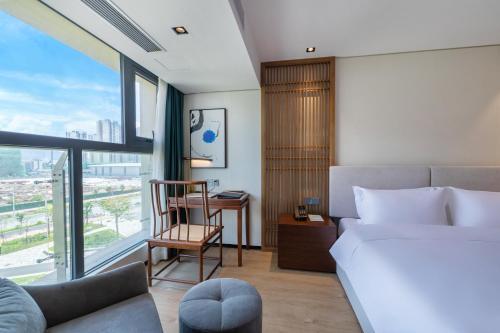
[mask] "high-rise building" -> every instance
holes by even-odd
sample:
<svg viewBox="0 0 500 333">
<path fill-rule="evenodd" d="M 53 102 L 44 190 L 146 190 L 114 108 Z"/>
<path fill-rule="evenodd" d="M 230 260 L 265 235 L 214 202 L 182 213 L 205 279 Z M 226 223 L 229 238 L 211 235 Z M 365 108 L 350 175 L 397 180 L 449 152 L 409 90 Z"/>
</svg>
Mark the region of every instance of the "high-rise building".
<svg viewBox="0 0 500 333">
<path fill-rule="evenodd" d="M 118 121 L 112 121 L 108 119 L 105 119 L 96 121 L 96 131 L 95 140 L 105 142 L 122 143 L 122 135 L 121 126 Z"/>
<path fill-rule="evenodd" d="M 98 120 L 96 123 L 96 141 L 103 141 L 103 131 L 102 120 Z"/>
<path fill-rule="evenodd" d="M 113 121 L 112 124 L 112 135 L 113 141 L 111 142 L 118 143 L 122 143 L 122 133 L 120 123 L 117 121 Z"/>
<path fill-rule="evenodd" d="M 73 130 L 71 131 L 67 131 L 66 133 L 66 137 L 69 138 L 79 139 L 86 140 L 88 137 L 86 132 L 84 131 L 77 130 Z"/>
<path fill-rule="evenodd" d="M 102 120 L 98 120 L 96 124 L 97 134 L 96 132 L 97 139 L 98 141 L 107 142 L 113 142 L 112 122 L 108 119 L 104 119 Z"/>
</svg>

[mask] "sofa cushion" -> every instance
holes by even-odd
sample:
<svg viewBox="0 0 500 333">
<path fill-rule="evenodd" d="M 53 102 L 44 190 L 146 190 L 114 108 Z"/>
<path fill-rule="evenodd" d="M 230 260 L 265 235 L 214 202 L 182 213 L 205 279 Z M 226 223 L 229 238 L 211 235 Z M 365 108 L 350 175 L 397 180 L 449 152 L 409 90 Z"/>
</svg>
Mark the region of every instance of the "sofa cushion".
<svg viewBox="0 0 500 333">
<path fill-rule="evenodd" d="M 46 321 L 40 309 L 36 303 L 24 289 L 8 279 L 0 279 L 0 333 L 13 332 L 17 332 L 21 333 L 26 332 L 32 333 L 45 332 L 46 328 Z"/>
<path fill-rule="evenodd" d="M 47 330 L 48 333 L 64 333 L 69 332 L 73 333 L 92 332 L 108 333 L 115 332 L 125 333 L 130 332 L 150 333 L 163 332 L 157 310 L 151 294 L 147 293 L 129 299 L 76 319 L 52 327 Z"/>
</svg>

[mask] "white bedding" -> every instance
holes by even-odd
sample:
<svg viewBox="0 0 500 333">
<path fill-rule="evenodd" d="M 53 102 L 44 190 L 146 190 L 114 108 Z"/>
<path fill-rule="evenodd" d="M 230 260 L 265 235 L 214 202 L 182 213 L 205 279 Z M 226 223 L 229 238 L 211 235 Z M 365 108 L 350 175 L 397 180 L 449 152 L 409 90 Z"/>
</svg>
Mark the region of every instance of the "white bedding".
<svg viewBox="0 0 500 333">
<path fill-rule="evenodd" d="M 339 236 L 343 234 L 347 229 L 354 225 L 360 224 L 361 222 L 361 220 L 360 219 L 352 218 L 341 218 L 339 222 L 338 232 Z"/>
<path fill-rule="evenodd" d="M 375 332 L 391 333 L 428 332 L 500 332 L 500 229 L 475 228 L 432 225 L 356 225 L 350 227 L 337 241 L 330 251 L 337 263 L 346 274 Z"/>
</svg>

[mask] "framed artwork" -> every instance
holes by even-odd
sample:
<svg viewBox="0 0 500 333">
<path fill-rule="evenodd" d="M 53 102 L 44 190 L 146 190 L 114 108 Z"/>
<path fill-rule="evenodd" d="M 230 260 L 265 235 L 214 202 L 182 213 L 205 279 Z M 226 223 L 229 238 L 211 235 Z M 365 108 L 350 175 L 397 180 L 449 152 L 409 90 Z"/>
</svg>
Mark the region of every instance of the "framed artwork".
<svg viewBox="0 0 500 333">
<path fill-rule="evenodd" d="M 215 108 L 213 109 L 194 109 L 189 111 L 190 121 L 190 155 L 192 168 L 226 168 L 226 108 Z M 203 161 L 198 161 L 195 159 L 206 159 Z"/>
</svg>

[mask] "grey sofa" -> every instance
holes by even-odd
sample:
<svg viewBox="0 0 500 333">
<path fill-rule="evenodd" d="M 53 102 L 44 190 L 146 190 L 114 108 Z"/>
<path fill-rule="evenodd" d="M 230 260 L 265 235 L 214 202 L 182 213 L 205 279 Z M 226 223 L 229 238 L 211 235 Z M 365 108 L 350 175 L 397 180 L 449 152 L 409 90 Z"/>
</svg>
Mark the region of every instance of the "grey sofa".
<svg viewBox="0 0 500 333">
<path fill-rule="evenodd" d="M 137 262 L 114 270 L 93 276 L 63 283 L 43 286 L 25 286 L 24 288 L 39 306 L 46 320 L 47 326 L 47 332 L 55 333 L 66 332 L 78 333 L 83 332 L 137 332 L 144 333 L 163 332 L 156 307 L 148 288 L 144 263 Z"/>
</svg>

